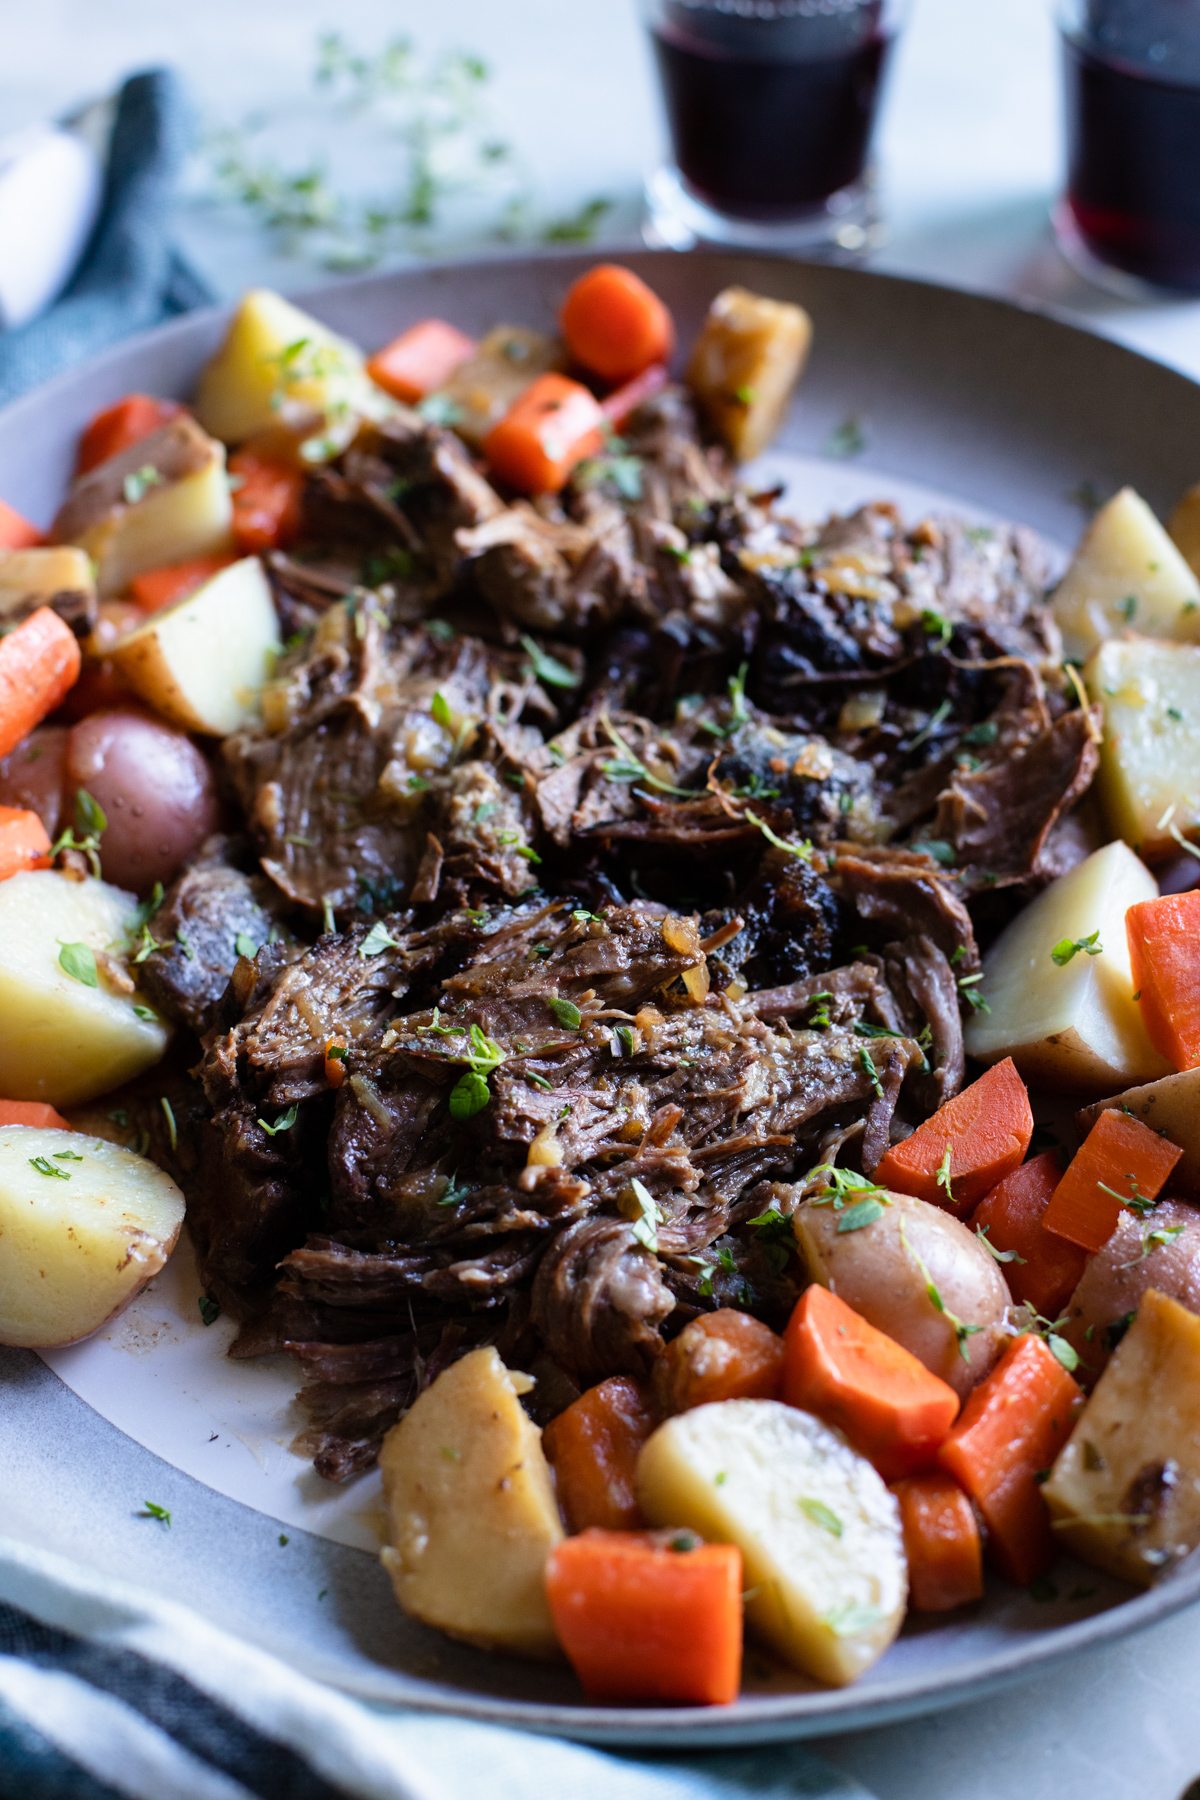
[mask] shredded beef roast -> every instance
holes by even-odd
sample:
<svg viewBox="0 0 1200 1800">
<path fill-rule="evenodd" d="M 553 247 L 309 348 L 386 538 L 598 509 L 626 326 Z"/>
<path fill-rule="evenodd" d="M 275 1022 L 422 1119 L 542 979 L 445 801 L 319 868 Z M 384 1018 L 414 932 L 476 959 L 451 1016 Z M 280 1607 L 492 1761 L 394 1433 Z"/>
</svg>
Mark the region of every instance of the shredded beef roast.
<svg viewBox="0 0 1200 1800">
<path fill-rule="evenodd" d="M 370 1467 L 384 1433 L 447 1362 L 484 1342 L 538 1378 L 530 1409 L 543 1421 L 607 1374 L 648 1374 L 667 1340 L 700 1312 L 732 1304 L 782 1327 L 803 1282 L 787 1219 L 806 1171 L 835 1156 L 871 1174 L 887 1148 L 958 1091 L 965 1078 L 962 1022 L 996 888 L 1028 893 L 1085 842 L 1076 805 L 1096 769 L 1095 724 L 1062 680 L 1041 548 L 1028 532 L 931 519 L 908 530 L 892 506 L 872 505 L 813 527 L 739 485 L 679 388 L 667 387 L 552 498 L 517 500 L 490 486 L 454 435 L 403 409 L 309 479 L 300 542 L 269 565 L 288 649 L 264 692 L 261 720 L 225 740 L 222 762 L 248 838 L 213 846 L 176 881 L 152 922 L 142 981 L 191 1050 L 169 1078 L 179 1126 L 167 1141 L 158 1104 L 129 1114 L 183 1185 L 206 1288 L 243 1321 L 234 1356 L 290 1351 L 304 1375 L 305 1449 L 330 1480 Z"/>
</svg>

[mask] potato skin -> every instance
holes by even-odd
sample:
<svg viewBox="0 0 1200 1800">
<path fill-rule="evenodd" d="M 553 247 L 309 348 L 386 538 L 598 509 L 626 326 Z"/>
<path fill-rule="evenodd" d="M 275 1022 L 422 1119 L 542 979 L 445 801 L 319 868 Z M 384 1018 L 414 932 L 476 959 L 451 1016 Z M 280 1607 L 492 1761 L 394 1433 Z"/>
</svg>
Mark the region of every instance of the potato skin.
<svg viewBox="0 0 1200 1800">
<path fill-rule="evenodd" d="M 1113 1354 L 1110 1329 L 1137 1309 L 1145 1292 L 1152 1288 L 1200 1313 L 1200 1209 L 1183 1201 L 1161 1200 L 1144 1221 L 1123 1210 L 1116 1230 L 1100 1251 L 1088 1258 L 1087 1265 L 1067 1307 L 1068 1323 L 1063 1332 L 1082 1360 L 1076 1377 L 1085 1388 L 1095 1382 Z M 1144 1252 L 1149 1231 L 1179 1229 L 1177 1236 Z"/>
<path fill-rule="evenodd" d="M 214 778 L 206 760 L 184 732 L 151 718 L 140 709 L 126 708 L 96 712 L 73 727 L 67 748 L 67 776 L 72 788 L 83 788 L 100 804 L 109 820 L 101 838 L 101 856 L 105 877 L 120 886 L 146 892 L 156 880 L 167 884 L 219 822 Z"/>
<path fill-rule="evenodd" d="M 989 1372 L 1010 1337 L 1003 1323 L 1012 1298 L 998 1266 L 972 1231 L 942 1209 L 905 1194 L 891 1193 L 882 1217 L 861 1230 L 838 1233 L 838 1215 L 831 1206 L 806 1201 L 793 1216 L 797 1242 L 811 1278 L 830 1289 L 870 1323 L 902 1345 L 963 1397 Z M 982 1327 L 959 1344 L 951 1313 L 967 1325 Z M 946 1310 L 938 1311 L 927 1292 L 927 1281 L 933 1281 Z"/>
<path fill-rule="evenodd" d="M 493 1347 L 477 1349 L 443 1371 L 383 1440 L 380 1463 L 393 1543 L 381 1553 L 400 1605 L 409 1614 L 479 1647 L 543 1659 L 557 1656 L 558 1645 L 544 1585 L 545 1560 L 564 1535 L 538 1430 L 523 1411 L 511 1378 Z"/>
</svg>

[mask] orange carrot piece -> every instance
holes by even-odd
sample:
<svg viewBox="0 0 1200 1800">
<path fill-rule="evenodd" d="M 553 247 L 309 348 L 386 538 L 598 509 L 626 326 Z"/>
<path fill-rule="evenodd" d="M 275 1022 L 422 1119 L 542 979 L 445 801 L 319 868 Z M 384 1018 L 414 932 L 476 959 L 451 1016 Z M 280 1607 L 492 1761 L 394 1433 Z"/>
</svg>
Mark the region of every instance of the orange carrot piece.
<svg viewBox="0 0 1200 1800">
<path fill-rule="evenodd" d="M 635 273 L 619 265 L 601 264 L 578 279 L 569 290 L 560 313 L 560 324 L 572 356 L 585 368 L 609 382 L 622 383 L 638 375 L 651 364 L 669 362 L 676 336 L 671 315 L 662 301 Z"/>
<path fill-rule="evenodd" d="M 340 1088 L 345 1081 L 347 1047 L 331 1039 L 326 1045 L 324 1056 L 324 1072 L 327 1083 L 333 1088 Z"/>
<path fill-rule="evenodd" d="M 1055 1548 L 1048 1515 L 1035 1476 L 1049 1468 L 1068 1437 L 1083 1397 L 1078 1386 L 1041 1339 L 1027 1333 L 1016 1338 L 989 1375 L 969 1394 L 960 1416 L 937 1455 L 942 1468 L 955 1477 L 978 1508 L 989 1530 L 988 1552 L 1005 1578 L 1024 1586 L 1051 1566 Z"/>
<path fill-rule="evenodd" d="M 1115 1109 L 1102 1112 L 1055 1189 L 1043 1219 L 1045 1229 L 1093 1253 L 1102 1248 L 1118 1225 L 1122 1206 L 1134 1203 L 1135 1210 L 1155 1201 L 1183 1150 L 1126 1112 Z"/>
<path fill-rule="evenodd" d="M 185 596 L 235 560 L 231 555 L 206 555 L 146 571 L 130 580 L 129 590 L 136 604 L 146 613 L 152 613 Z"/>
<path fill-rule="evenodd" d="M 534 496 L 559 491 L 579 461 L 600 451 L 603 441 L 600 428 L 604 420 L 599 404 L 586 387 L 552 371 L 536 378 L 483 440 L 483 450 L 494 474 L 519 492 Z"/>
<path fill-rule="evenodd" d="M 0 880 L 26 869 L 50 867 L 50 840 L 41 818 L 33 811 L 0 805 Z"/>
<path fill-rule="evenodd" d="M 971 1502 L 956 1481 L 942 1471 L 932 1471 L 893 1482 L 891 1490 L 899 1505 L 909 1576 L 909 1608 L 921 1612 L 949 1611 L 983 1596 L 982 1540 Z"/>
<path fill-rule="evenodd" d="M 36 547 L 46 543 L 45 534 L 12 507 L 0 500 L 0 550 Z"/>
<path fill-rule="evenodd" d="M 1015 1253 L 1015 1259 L 1004 1263 L 1002 1272 L 1015 1302 L 1031 1305 L 1037 1313 L 1052 1320 L 1058 1318 L 1082 1276 L 1087 1260 L 1087 1252 L 1044 1228 L 1044 1215 L 1063 1174 L 1057 1153 L 1048 1150 L 1030 1159 L 1003 1179 L 977 1207 L 969 1222 L 974 1230 L 986 1229 L 988 1240 L 997 1251 Z"/>
<path fill-rule="evenodd" d="M 443 384 L 478 349 L 476 342 L 442 319 L 432 318 L 420 322 L 393 339 L 368 360 L 365 371 L 373 381 L 398 400 L 412 405 Z"/>
<path fill-rule="evenodd" d="M 58 706 L 77 679 L 81 668 L 81 654 L 75 635 L 49 607 L 41 607 L 0 641 L 0 757 L 7 756 L 38 723 Z"/>
<path fill-rule="evenodd" d="M 911 1353 L 866 1321 L 837 1296 L 815 1283 L 801 1297 L 786 1328 L 782 1400 L 841 1429 L 857 1452 L 868 1458 L 887 1480 L 931 1466 L 959 1411 L 959 1398 L 951 1387 L 924 1367 Z"/>
<path fill-rule="evenodd" d="M 38 1128 L 75 1129 L 53 1107 L 45 1103 L 2 1100 L 0 1104 L 0 1126 L 19 1125 Z"/>
<path fill-rule="evenodd" d="M 1155 1047 L 1180 1071 L 1200 1065 L 1200 891 L 1194 890 L 1137 903 L 1128 908 L 1125 919 L 1134 988 L 1148 1035 Z"/>
<path fill-rule="evenodd" d="M 724 1705 L 735 1700 L 739 1688 L 742 1647 L 741 1553 L 732 1545 L 704 1545 L 688 1531 L 642 1534 L 590 1530 L 562 1541 L 551 1553 L 546 1568 L 546 1590 L 559 1639 L 591 1701 L 636 1701 Z"/>
<path fill-rule="evenodd" d="M 281 462 L 269 461 L 244 447 L 229 459 L 229 473 L 235 480 L 232 496 L 233 534 L 236 546 L 243 555 L 274 549 L 286 549 L 298 536 L 302 523 L 302 501 L 307 478 L 302 470 Z"/>
<path fill-rule="evenodd" d="M 640 374 L 613 391 L 601 403 L 601 409 L 610 426 L 618 431 L 637 409 L 665 387 L 669 380 L 669 372 L 665 364 L 655 363 Z"/>
<path fill-rule="evenodd" d="M 782 1338 L 754 1316 L 728 1307 L 693 1318 L 667 1346 L 653 1368 L 654 1395 L 665 1412 L 676 1414 L 704 1404 L 735 1398 L 778 1398 L 785 1354 Z"/>
<path fill-rule="evenodd" d="M 614 1531 L 635 1529 L 645 1523 L 635 1496 L 635 1473 L 638 1454 L 657 1422 L 645 1389 L 630 1377 L 613 1377 L 588 1390 L 543 1429 L 543 1446 L 555 1472 L 557 1492 L 569 1530 L 575 1533 L 593 1527 Z"/>
<path fill-rule="evenodd" d="M 887 1151 L 876 1172 L 876 1180 L 884 1186 L 954 1210 L 973 1208 L 997 1183 L 1023 1162 L 1032 1135 L 1033 1123 L 1027 1091 L 1010 1057 L 1003 1059 L 939 1109 L 909 1137 Z M 950 1196 L 939 1177 L 949 1147 Z"/>
<path fill-rule="evenodd" d="M 185 410 L 180 403 L 132 393 L 95 416 L 81 435 L 77 458 L 76 475 L 82 475 L 145 438 Z"/>
</svg>

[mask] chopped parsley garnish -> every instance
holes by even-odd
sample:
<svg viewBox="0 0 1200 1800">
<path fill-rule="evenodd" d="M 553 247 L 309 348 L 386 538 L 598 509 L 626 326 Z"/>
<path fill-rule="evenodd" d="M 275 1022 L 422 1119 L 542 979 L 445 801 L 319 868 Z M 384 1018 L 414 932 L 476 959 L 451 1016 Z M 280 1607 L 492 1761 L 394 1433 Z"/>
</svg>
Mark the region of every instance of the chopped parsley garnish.
<svg viewBox="0 0 1200 1800">
<path fill-rule="evenodd" d="M 826 1504 L 818 1499 L 801 1497 L 798 1502 L 800 1509 L 811 1521 L 836 1538 L 841 1538 L 843 1534 L 842 1522 L 836 1513 Z"/>
<path fill-rule="evenodd" d="M 858 419 L 849 415 L 830 433 L 825 446 L 825 456 L 836 459 L 848 459 L 858 456 L 865 450 L 867 441 Z"/>
<path fill-rule="evenodd" d="M 272 1137 L 282 1132 L 288 1131 L 295 1125 L 298 1114 L 298 1105 L 294 1102 L 272 1125 L 260 1118 L 256 1121 L 262 1130 Z"/>
<path fill-rule="evenodd" d="M 1097 1182 L 1097 1186 L 1112 1197 L 1118 1200 L 1122 1207 L 1127 1207 L 1141 1218 L 1152 1211 L 1156 1204 L 1155 1200 L 1141 1194 L 1134 1174 L 1128 1173 L 1125 1178 L 1130 1183 L 1130 1194 L 1123 1195 L 1114 1188 L 1103 1182 Z"/>
<path fill-rule="evenodd" d="M 172 1106 L 168 1098 L 164 1095 L 160 1099 L 160 1105 L 167 1123 L 170 1147 L 173 1153 L 177 1150 L 178 1139 L 177 1126 Z"/>
<path fill-rule="evenodd" d="M 945 1317 L 954 1330 L 959 1352 L 965 1362 L 971 1361 L 966 1343 L 969 1336 L 981 1331 L 984 1327 L 966 1323 L 947 1308 L 926 1264 L 917 1251 L 913 1249 L 906 1235 L 904 1217 L 900 1219 L 900 1238 L 906 1252 L 916 1264 L 924 1280 L 927 1297 L 936 1311 Z"/>
<path fill-rule="evenodd" d="M 660 1208 L 649 1191 L 639 1179 L 634 1178 L 631 1183 L 632 1196 L 639 1210 L 639 1215 L 632 1225 L 633 1236 L 646 1248 L 652 1252 L 658 1252 L 657 1227 L 663 1216 Z"/>
<path fill-rule="evenodd" d="M 161 1506 L 145 1500 L 143 1511 L 136 1516 L 155 1520 L 169 1528 L 172 1522 L 172 1516 L 170 1511 Z"/>
<path fill-rule="evenodd" d="M 152 486 L 163 484 L 164 478 L 152 464 L 147 463 L 124 477 L 122 492 L 126 504 L 133 505 L 140 501 Z"/>
<path fill-rule="evenodd" d="M 1095 956 L 1103 953 L 1103 947 L 1099 942 L 1099 929 L 1089 935 L 1076 940 L 1062 939 L 1050 951 L 1051 959 L 1056 966 L 1063 967 L 1070 963 L 1077 953 L 1085 953 L 1089 956 Z"/>
<path fill-rule="evenodd" d="M 953 624 L 939 612 L 933 609 L 927 608 L 922 611 L 921 618 L 922 627 L 929 636 L 938 638 L 938 647 L 943 648 L 949 643 L 953 634 Z"/>
<path fill-rule="evenodd" d="M 992 1243 L 988 1235 L 989 1227 L 985 1225 L 976 1226 L 976 1236 L 997 1263 L 1006 1263 L 1025 1264 L 1026 1260 L 1014 1250 L 1001 1250 Z"/>
<path fill-rule="evenodd" d="M 954 864 L 957 854 L 953 845 L 944 840 L 928 839 L 914 842 L 911 847 L 914 853 L 924 853 L 942 866 L 950 866 Z"/>
<path fill-rule="evenodd" d="M 1157 1249 L 1168 1247 L 1182 1234 L 1186 1227 L 1182 1224 L 1172 1226 L 1149 1227 L 1143 1230 L 1142 1248 L 1139 1256 L 1119 1267 L 1123 1269 L 1135 1267 L 1147 1258 Z"/>
<path fill-rule="evenodd" d="M 581 680 L 581 675 L 544 652 L 530 636 L 524 634 L 519 641 L 529 657 L 532 671 L 539 681 L 552 686 L 569 689 L 579 687 Z"/>
<path fill-rule="evenodd" d="M 642 781 L 659 791 L 691 799 L 696 797 L 692 792 L 673 785 L 652 774 L 646 766 L 634 753 L 626 741 L 606 715 L 602 722 L 612 742 L 620 754 L 602 765 L 602 772 L 611 780 L 635 782 Z"/>
<path fill-rule="evenodd" d="M 358 956 L 362 959 L 377 956 L 390 947 L 399 947 L 398 941 L 390 933 L 382 921 L 377 921 L 371 928 L 358 947 Z"/>
<path fill-rule="evenodd" d="M 884 1204 L 876 1197 L 867 1197 L 851 1205 L 839 1214 L 836 1230 L 838 1234 L 849 1233 L 866 1227 L 876 1222 L 884 1213 Z"/>
<path fill-rule="evenodd" d="M 779 836 L 759 815 L 747 808 L 744 815 L 747 822 L 753 824 L 773 846 L 790 854 L 805 862 L 811 861 L 813 847 L 810 840 L 803 840 L 797 843 L 788 841 Z"/>
<path fill-rule="evenodd" d="M 1138 599 L 1137 595 L 1129 594 L 1116 603 L 1115 610 L 1127 623 L 1131 623 L 1137 611 Z"/>
<path fill-rule="evenodd" d="M 633 1027 L 625 1025 L 616 1027 L 615 1036 L 620 1046 L 618 1054 L 633 1055 L 635 1051 L 635 1043 Z"/>
<path fill-rule="evenodd" d="M 579 1009 L 573 1002 L 556 996 L 548 997 L 548 1003 L 558 1023 L 568 1029 L 575 1030 L 581 1029 L 582 1017 Z"/>
<path fill-rule="evenodd" d="M 176 941 L 189 961 L 194 960 L 195 954 L 192 944 L 182 927 L 178 927 L 176 933 Z"/>
<path fill-rule="evenodd" d="M 997 723 L 993 720 L 986 720 L 969 727 L 962 735 L 962 742 L 971 745 L 986 745 L 994 742 L 998 735 L 999 728 Z"/>
<path fill-rule="evenodd" d="M 198 1308 L 201 1319 L 205 1327 L 211 1326 L 221 1314 L 220 1304 L 207 1295 L 200 1295 L 198 1302 Z"/>
<path fill-rule="evenodd" d="M 252 959 L 256 957 L 259 946 L 255 939 L 247 933 L 238 933 L 235 939 L 235 948 L 238 956 Z"/>
<path fill-rule="evenodd" d="M 98 989 L 99 983 L 95 954 L 89 945 L 81 943 L 68 943 L 58 940 L 60 944 L 59 964 L 67 975 L 89 988 Z"/>
<path fill-rule="evenodd" d="M 819 1622 L 839 1637 L 845 1638 L 852 1637 L 873 1629 L 881 1622 L 882 1614 L 877 1607 L 849 1600 L 839 1604 L 821 1617 Z"/>
<path fill-rule="evenodd" d="M 857 1059 L 859 1066 L 863 1073 L 867 1075 L 874 1093 L 881 1100 L 884 1096 L 884 1092 L 870 1051 L 865 1044 L 859 1046 Z"/>
<path fill-rule="evenodd" d="M 44 1156 L 39 1156 L 28 1159 L 30 1166 L 39 1174 L 64 1180 L 71 1180 L 70 1174 L 62 1169 L 57 1167 Z"/>
<path fill-rule="evenodd" d="M 958 1203 L 953 1193 L 951 1168 L 952 1164 L 952 1143 L 948 1140 L 946 1144 L 943 1157 L 936 1174 L 936 1183 L 945 1193 L 948 1202 L 952 1207 Z"/>
</svg>

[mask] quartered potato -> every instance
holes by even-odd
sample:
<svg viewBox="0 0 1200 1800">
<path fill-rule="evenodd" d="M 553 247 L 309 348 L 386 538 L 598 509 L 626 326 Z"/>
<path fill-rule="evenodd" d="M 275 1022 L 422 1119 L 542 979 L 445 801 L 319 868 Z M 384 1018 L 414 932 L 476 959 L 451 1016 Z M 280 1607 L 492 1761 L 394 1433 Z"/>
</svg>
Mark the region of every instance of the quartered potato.
<svg viewBox="0 0 1200 1800">
<path fill-rule="evenodd" d="M 1104 736 L 1097 784 L 1110 827 L 1143 856 L 1153 857 L 1174 848 L 1171 828 L 1180 833 L 1200 823 L 1200 646 L 1141 637 L 1105 641 L 1090 657 L 1083 672 L 1089 695 L 1104 708 Z"/>
<path fill-rule="evenodd" d="M 1055 1523 L 1055 1537 L 1081 1558 L 1122 1578 L 1146 1585 L 1200 1543 L 1200 1317 L 1152 1288 L 1143 1294 L 1134 1320 L 1098 1382 L 1042 1491 Z"/>
<path fill-rule="evenodd" d="M 1130 904 L 1157 896 L 1155 879 L 1126 844 L 1118 840 L 1097 851 L 1044 890 L 1006 928 L 985 956 L 980 990 L 991 1010 L 974 1014 L 964 1029 L 966 1052 L 988 1065 L 1010 1055 L 1026 1081 L 1081 1095 L 1111 1093 L 1129 1083 L 1151 1081 L 1170 1072 L 1170 1066 L 1151 1043 L 1135 1003 L 1124 917 Z M 1096 934 L 1093 955 L 1084 947 L 1059 964 L 1052 957 L 1056 947 L 1081 943 Z"/>
<path fill-rule="evenodd" d="M 638 1460 L 637 1493 L 644 1515 L 656 1526 L 689 1526 L 709 1541 L 735 1543 L 742 1552 L 747 1588 L 746 1619 L 792 1666 L 833 1685 L 847 1685 L 873 1663 L 893 1641 L 903 1619 L 907 1589 L 907 1569 L 897 1505 L 878 1473 L 835 1432 L 808 1414 L 775 1401 L 741 1399 L 701 1406 L 667 1421 L 647 1441 Z"/>
<path fill-rule="evenodd" d="M 738 461 L 748 461 L 765 449 L 780 427 L 793 390 L 803 370 L 812 337 L 812 322 L 804 308 L 758 295 L 734 285 L 719 293 L 712 303 L 689 362 L 687 378 L 710 421 Z"/>
<path fill-rule="evenodd" d="M 166 1263 L 182 1225 L 185 1201 L 174 1181 L 149 1160 L 103 1140 L 72 1131 L 13 1125 L 0 1128 L 0 1343 L 27 1348 L 57 1347 L 87 1337 L 121 1311 Z"/>
<path fill-rule="evenodd" d="M 52 546 L 18 550 L 0 550 L 0 622 L 14 625 L 42 606 L 51 606 L 80 636 L 90 632 L 96 621 L 97 598 L 91 563 L 86 551 L 70 546 Z"/>
<path fill-rule="evenodd" d="M 875 1327 L 899 1343 L 963 1398 L 988 1372 L 1009 1340 L 1002 1323 L 1012 1298 L 994 1259 L 969 1228 L 942 1208 L 908 1195 L 892 1193 L 880 1217 L 861 1229 L 840 1231 L 841 1216 L 829 1205 L 802 1204 L 792 1216 L 797 1245 L 810 1277 L 837 1295 Z M 929 1294 L 931 1283 L 943 1304 L 940 1310 Z M 976 1328 L 959 1334 L 958 1325 Z"/>
<path fill-rule="evenodd" d="M 232 504 L 225 468 L 225 447 L 207 434 L 188 415 L 179 415 L 145 438 L 105 462 L 76 482 L 58 513 L 49 534 L 57 545 L 78 545 L 96 564 L 96 587 L 101 597 L 121 593 L 135 576 L 150 569 L 196 557 L 225 552 L 231 547 Z"/>
<path fill-rule="evenodd" d="M 482 1647 L 543 1659 L 557 1654 L 557 1639 L 543 1582 L 547 1556 L 564 1535 L 539 1432 L 520 1405 L 518 1383 L 529 1379 L 510 1374 L 493 1348 L 476 1349 L 443 1371 L 385 1437 L 379 1458 L 393 1541 L 381 1554 L 401 1607 L 415 1618 Z"/>
<path fill-rule="evenodd" d="M 565 362 L 563 347 L 558 338 L 522 327 L 497 326 L 482 339 L 473 355 L 457 369 L 448 381 L 423 403 L 423 409 L 437 422 L 449 425 L 476 449 L 533 379 L 552 370 L 561 370 Z"/>
<path fill-rule="evenodd" d="M 236 310 L 223 345 L 201 375 L 194 404 L 195 415 L 212 435 L 234 446 L 277 425 L 311 433 L 300 452 L 308 462 L 324 462 L 346 447 L 364 418 L 381 419 L 395 413 L 395 403 L 367 377 L 362 350 L 271 290 L 258 289 L 246 293 Z"/>
<path fill-rule="evenodd" d="M 1200 582 L 1147 504 L 1130 488 L 1123 488 L 1095 515 L 1053 597 L 1053 612 L 1062 633 L 1065 655 L 1082 661 L 1100 644 L 1128 627 L 1152 637 L 1189 641 L 1200 640 Z"/>
<path fill-rule="evenodd" d="M 1184 493 L 1167 522 L 1168 534 L 1194 572 L 1200 571 L 1200 484 L 1195 484 Z"/>
<path fill-rule="evenodd" d="M 9 1099 L 45 1101 L 58 1108 L 81 1103 L 118 1086 L 159 1061 L 169 1034 L 156 1016 L 142 1004 L 120 956 L 137 907 L 133 896 L 98 880 L 75 881 L 53 869 L 21 872 L 0 883 L 0 1094 Z M 81 973 L 69 973 L 64 960 Z"/>
<path fill-rule="evenodd" d="M 269 586 L 258 557 L 251 556 L 226 567 L 183 598 L 157 611 L 145 623 L 111 647 L 110 656 L 121 677 L 165 718 L 184 729 L 214 736 L 226 736 L 259 712 L 260 694 L 279 649 L 279 627 Z"/>
</svg>

